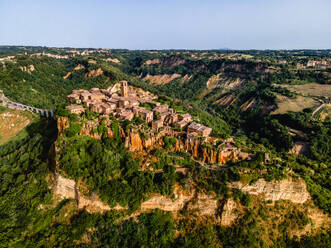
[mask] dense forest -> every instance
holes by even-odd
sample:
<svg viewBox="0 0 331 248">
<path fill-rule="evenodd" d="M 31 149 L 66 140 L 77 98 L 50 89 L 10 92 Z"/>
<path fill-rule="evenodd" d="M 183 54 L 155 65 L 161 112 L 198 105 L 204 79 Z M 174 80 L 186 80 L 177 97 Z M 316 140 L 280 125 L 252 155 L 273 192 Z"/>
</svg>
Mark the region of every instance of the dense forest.
<svg viewBox="0 0 331 248">
<path fill-rule="evenodd" d="M 290 236 L 293 229 L 303 230 L 310 222 L 307 212 L 287 202 L 278 201 L 273 206 L 251 195 L 229 187 L 229 183 L 247 180 L 252 184 L 261 178 L 269 182 L 285 179 L 289 172 L 304 179 L 314 204 L 329 217 L 331 213 L 330 169 L 331 165 L 331 116 L 321 118 L 323 109 L 314 117 L 312 107 L 296 112 L 273 113 L 279 106 L 279 98 L 293 99 L 302 94 L 283 86 L 314 84 L 331 85 L 330 68 L 296 67 L 312 60 L 330 60 L 329 50 L 317 51 L 308 50 L 296 51 L 145 51 L 111 50 L 106 54 L 95 54 L 58 59 L 46 56 L 30 56 L 34 53 L 46 53 L 66 55 L 66 48 L 61 49 L 42 47 L 0 47 L 0 57 L 16 56 L 5 61 L 0 69 L 0 88 L 9 99 L 36 107 L 57 109 L 57 115 L 68 116 L 71 124 L 63 136 L 58 137 L 56 120 L 41 118 L 26 127 L 27 135 L 0 146 L 0 164 L 1 187 L 0 216 L 0 247 L 236 247 L 331 247 L 330 227 L 324 227 L 312 235 Z M 140 170 L 140 162 L 126 148 L 118 133 L 120 124 L 124 130 L 129 123 L 113 123 L 112 127 L 115 137 L 110 139 L 104 135 L 97 139 L 79 135 L 81 126 L 77 124 L 77 116 L 69 114 L 63 110 L 67 95 L 74 89 L 107 88 L 123 79 L 128 81 L 130 85 L 147 90 L 159 96 L 159 100 L 178 111 L 188 112 L 202 123 L 212 128 L 214 137 L 224 138 L 233 137 L 237 145 L 244 147 L 255 153 L 253 159 L 248 161 L 230 161 L 222 166 L 222 170 L 209 170 L 202 166 L 185 153 L 172 154 L 169 150 L 176 143 L 170 138 L 164 138 L 165 147 L 154 152 L 157 159 L 151 165 L 157 172 Z M 193 185 L 198 192 L 214 194 L 219 205 L 231 198 L 242 208 L 239 216 L 231 226 L 221 226 L 212 218 L 199 218 L 184 208 L 179 214 L 158 210 L 141 213 L 133 218 L 128 217 L 140 209 L 141 204 L 154 193 L 173 198 L 175 184 L 184 188 Z M 61 175 L 83 183 L 90 193 L 96 194 L 111 207 L 120 205 L 126 210 L 111 210 L 105 213 L 90 213 L 84 209 L 77 209 L 75 200 L 69 198 L 55 202 L 48 178 L 56 169 Z M 147 75 L 155 76 L 175 73 L 181 76 L 167 83 L 152 84 L 147 80 L 141 80 Z M 298 142 L 310 144 L 303 154 L 288 153 Z M 179 164 L 189 170 L 188 174 L 177 173 L 172 164 Z M 231 105 L 216 104 L 219 100 L 230 96 L 235 100 Z M 330 98 L 326 95 L 313 97 L 322 103 L 329 104 Z M 273 212 L 286 216 L 282 222 L 271 216 Z M 54 142 L 59 150 L 55 158 L 50 151 Z M 245 111 L 243 106 L 254 99 L 254 105 Z M 241 86 L 228 87 L 238 78 Z M 266 163 L 266 154 L 274 159 L 272 163 Z M 207 81 L 215 75 L 217 80 L 207 85 Z M 97 118 L 91 113 L 86 113 L 84 118 Z M 106 58 L 117 58 L 120 62 L 110 61 Z M 104 131 L 101 125 L 97 131 L 101 135 Z M 183 82 L 184 75 L 189 75 L 188 80 Z"/>
</svg>

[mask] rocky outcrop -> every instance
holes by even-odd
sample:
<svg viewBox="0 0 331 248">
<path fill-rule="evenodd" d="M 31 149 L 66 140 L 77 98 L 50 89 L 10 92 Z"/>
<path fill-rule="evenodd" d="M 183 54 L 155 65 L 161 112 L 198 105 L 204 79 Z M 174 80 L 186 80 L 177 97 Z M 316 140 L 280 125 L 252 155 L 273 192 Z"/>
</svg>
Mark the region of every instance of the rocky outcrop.
<svg viewBox="0 0 331 248">
<path fill-rule="evenodd" d="M 174 73 L 176 74 L 169 74 L 157 75 L 153 75 L 147 74 L 143 79 L 143 81 L 149 81 L 150 84 L 161 85 L 170 83 L 172 81 L 177 78 L 181 77 L 181 74 L 180 74 Z"/>
<path fill-rule="evenodd" d="M 138 132 L 130 132 L 126 138 L 125 139 L 125 146 L 128 147 L 131 152 L 140 151 L 142 151 L 143 150 L 142 141 Z"/>
<path fill-rule="evenodd" d="M 216 199 L 215 195 L 209 195 L 199 192 L 195 194 L 195 196 L 187 205 L 187 209 L 188 211 L 197 213 L 198 215 L 215 216 L 216 216 L 219 205 L 219 201 Z"/>
<path fill-rule="evenodd" d="M 104 59 L 104 61 L 116 63 L 120 63 L 120 60 L 116 58 L 106 58 L 108 59 Z"/>
<path fill-rule="evenodd" d="M 75 71 L 83 69 L 85 69 L 85 67 L 83 65 L 79 64 L 74 68 Z"/>
<path fill-rule="evenodd" d="M 30 74 L 35 70 L 35 69 L 34 65 L 30 65 L 28 66 L 21 66 L 19 67 L 21 71 L 26 72 Z"/>
<path fill-rule="evenodd" d="M 218 208 L 218 200 L 215 199 L 215 195 L 209 195 L 202 193 L 198 193 L 194 190 L 188 191 L 189 190 L 184 190 L 179 186 L 175 184 L 174 191 L 174 197 L 172 198 L 158 194 L 154 194 L 146 201 L 141 204 L 141 210 L 144 211 L 156 209 L 160 209 L 166 211 L 176 212 L 180 211 L 185 208 L 189 211 L 194 212 L 200 215 L 208 215 L 210 216 L 215 215 Z"/>
<path fill-rule="evenodd" d="M 202 163 L 211 164 L 222 164 L 232 160 L 245 160 L 249 158 L 249 155 L 240 151 L 237 147 L 226 143 L 221 146 L 216 146 L 207 142 L 203 139 L 197 138 L 187 138 L 183 133 L 174 131 L 170 129 L 155 133 L 151 131 L 141 130 L 133 128 L 125 131 L 119 125 L 120 136 L 123 140 L 125 145 L 129 150 L 131 152 L 135 152 L 148 154 L 152 150 L 164 146 L 163 136 L 176 138 L 176 144 L 169 149 L 174 152 L 183 151 L 190 153 L 194 159 L 199 159 Z M 100 139 L 101 135 L 97 131 L 100 121 L 86 120 L 82 125 L 80 135 L 88 136 L 95 139 Z M 59 135 L 63 134 L 65 129 L 69 127 L 69 119 L 66 117 L 59 117 L 57 122 L 58 124 Z M 105 123 L 107 130 L 108 137 L 112 138 L 114 134 L 111 127 L 112 120 L 106 120 Z"/>
<path fill-rule="evenodd" d="M 193 158 L 197 159 L 201 159 L 201 163 L 213 164 L 211 163 L 223 164 L 231 160 L 244 160 L 248 159 L 249 155 L 240 151 L 241 150 L 233 146 L 230 146 L 220 149 L 212 145 L 208 146 L 205 145 L 204 141 L 197 138 L 191 138 L 187 139 L 182 137 L 181 134 L 172 131 L 166 132 L 162 132 L 157 134 L 153 133 L 148 133 L 147 138 L 142 135 L 140 135 L 137 131 L 133 130 L 127 134 L 125 138 L 125 146 L 132 152 L 147 152 L 154 149 L 158 147 L 163 147 L 164 143 L 163 140 L 163 136 L 172 137 L 176 138 L 176 144 L 169 150 L 176 152 L 181 151 L 185 151 L 191 154 Z"/>
<path fill-rule="evenodd" d="M 160 59 L 159 58 L 155 58 L 155 59 L 145 61 L 144 65 L 148 65 L 159 64 L 160 63 Z"/>
<path fill-rule="evenodd" d="M 193 76 L 191 75 L 185 74 L 182 78 L 182 82 L 184 83 L 190 80 Z"/>
<path fill-rule="evenodd" d="M 85 74 L 85 77 L 97 77 L 103 74 L 103 70 L 101 68 L 97 68 L 99 69 L 89 71 L 89 72 Z"/>
<path fill-rule="evenodd" d="M 57 123 L 58 135 L 61 136 L 62 136 L 65 130 L 65 129 L 69 128 L 70 124 L 69 122 L 69 118 L 65 117 L 61 117 L 63 116 L 57 118 Z"/>
<path fill-rule="evenodd" d="M 181 211 L 186 205 L 188 210 L 193 211 L 201 215 L 215 215 L 218 207 L 218 201 L 216 200 L 214 195 L 208 195 L 201 193 L 196 194 L 196 191 L 184 191 L 180 186 L 176 185 L 174 189 L 174 197 L 165 196 L 158 194 L 152 194 L 149 199 L 141 204 L 140 212 L 144 212 L 156 209 L 160 209 L 166 211 L 176 212 Z M 117 205 L 116 207 L 111 207 L 100 200 L 97 195 L 86 196 L 81 193 L 75 181 L 64 177 L 58 174 L 54 174 L 53 179 L 52 188 L 55 195 L 61 199 L 72 199 L 76 200 L 78 209 L 85 208 L 87 211 L 92 213 L 97 212 L 103 212 L 111 210 L 123 210 L 128 208 Z"/>
<path fill-rule="evenodd" d="M 300 155 L 301 154 L 308 154 L 309 152 L 309 143 L 307 142 L 298 141 L 294 143 L 293 147 L 289 152 L 289 153 L 294 154 Z"/>
<path fill-rule="evenodd" d="M 145 61 L 144 65 L 146 65 L 161 64 L 163 66 L 168 67 L 172 67 L 180 65 L 185 63 L 185 60 L 179 57 L 175 56 L 171 56 L 169 57 L 156 58 L 154 59 Z"/>
<path fill-rule="evenodd" d="M 159 132 L 161 133 L 145 132 L 145 135 L 141 135 L 138 130 L 132 129 L 127 131 L 126 131 L 124 135 L 125 141 L 125 146 L 132 152 L 147 152 L 154 149 L 158 147 L 162 147 L 164 144 L 163 140 L 163 136 L 167 135 L 173 135 L 173 133 Z"/>
<path fill-rule="evenodd" d="M 306 188 L 306 185 L 302 179 L 290 177 L 284 180 L 268 182 L 263 179 L 260 179 L 255 183 L 251 185 L 245 185 L 240 182 L 235 182 L 230 184 L 230 187 L 235 188 L 241 189 L 243 192 L 247 192 L 253 195 L 262 195 L 265 200 L 270 200 L 274 201 L 281 200 L 288 200 L 294 203 L 303 203 L 307 201 L 310 197 L 309 193 Z"/>
<path fill-rule="evenodd" d="M 102 137 L 96 131 L 99 125 L 99 123 L 95 121 L 89 120 L 88 120 L 84 122 L 81 129 L 80 135 L 88 136 L 95 139 L 99 139 Z"/>
<path fill-rule="evenodd" d="M 53 182 L 51 187 L 53 190 L 55 197 L 59 197 L 61 199 L 72 199 L 76 200 L 78 209 L 82 209 L 85 208 L 88 212 L 92 213 L 99 212 L 104 212 L 112 209 L 106 204 L 99 200 L 97 196 L 93 195 L 89 197 L 82 195 L 78 189 L 77 185 L 75 181 L 64 177 L 58 174 L 53 174 Z M 119 206 L 113 209 L 121 209 L 121 207 Z"/>
<path fill-rule="evenodd" d="M 212 103 L 215 104 L 225 106 L 227 107 L 230 106 L 236 102 L 237 98 L 230 94 L 231 95 L 227 95 L 222 97 L 214 102 Z"/>
<path fill-rule="evenodd" d="M 185 140 L 185 144 L 184 149 L 187 152 L 191 153 L 194 158 L 201 158 L 202 163 L 213 164 L 213 163 L 222 164 L 226 163 L 228 161 L 235 160 L 233 161 L 240 160 L 246 160 L 250 156 L 246 153 L 241 152 L 238 148 L 229 144 L 224 147 L 215 147 L 214 145 L 206 143 L 204 141 L 197 138 L 190 138 Z"/>
<path fill-rule="evenodd" d="M 152 194 L 150 198 L 146 201 L 141 204 L 141 210 L 145 211 L 148 210 L 156 209 L 157 208 L 166 211 L 171 211 L 173 212 L 182 210 L 184 208 L 185 204 L 189 202 L 194 196 L 194 192 L 184 191 L 178 186 L 177 185 L 174 189 L 174 197 L 173 199 L 167 196 L 165 196 L 158 194 Z"/>
<path fill-rule="evenodd" d="M 226 226 L 230 226 L 235 221 L 238 216 L 236 213 L 236 209 L 238 208 L 238 203 L 237 203 L 231 198 L 229 198 L 224 205 L 222 210 L 221 219 L 221 225 Z"/>
</svg>

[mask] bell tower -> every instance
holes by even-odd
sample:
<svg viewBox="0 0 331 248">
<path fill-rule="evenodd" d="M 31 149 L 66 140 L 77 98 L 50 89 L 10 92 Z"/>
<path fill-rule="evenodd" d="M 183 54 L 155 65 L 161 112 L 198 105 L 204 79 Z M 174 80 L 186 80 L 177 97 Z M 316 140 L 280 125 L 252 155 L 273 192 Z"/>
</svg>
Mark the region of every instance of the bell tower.
<svg viewBox="0 0 331 248">
<path fill-rule="evenodd" d="M 123 97 L 127 97 L 128 95 L 128 85 L 127 81 L 124 80 L 120 82 L 121 90 L 121 96 Z"/>
</svg>

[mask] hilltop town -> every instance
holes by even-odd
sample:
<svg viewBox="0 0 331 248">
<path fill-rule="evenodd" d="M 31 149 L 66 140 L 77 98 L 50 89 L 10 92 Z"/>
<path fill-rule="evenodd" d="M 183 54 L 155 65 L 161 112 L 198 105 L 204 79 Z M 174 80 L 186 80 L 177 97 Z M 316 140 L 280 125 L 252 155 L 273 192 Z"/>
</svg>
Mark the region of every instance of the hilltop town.
<svg viewBox="0 0 331 248">
<path fill-rule="evenodd" d="M 194 121 L 191 115 L 187 113 L 181 114 L 176 113 L 175 111 L 166 104 L 161 105 L 161 102 L 156 101 L 157 97 L 144 91 L 134 91 L 129 89 L 127 81 L 120 81 L 120 96 L 117 92 L 118 88 L 116 86 L 107 90 L 97 88 L 93 88 L 88 91 L 83 89 L 75 90 L 66 98 L 71 105 L 65 107 L 73 114 L 80 114 L 86 111 L 85 105 L 90 111 L 105 115 L 112 115 L 117 119 L 123 121 L 127 120 L 130 121 L 135 117 L 139 117 L 148 123 L 153 131 L 168 130 L 175 128 L 178 130 L 187 132 L 187 136 L 197 136 L 207 137 L 211 134 L 212 129 Z M 142 105 L 147 103 L 150 106 L 156 106 L 151 110 L 149 110 L 142 106 Z"/>
</svg>

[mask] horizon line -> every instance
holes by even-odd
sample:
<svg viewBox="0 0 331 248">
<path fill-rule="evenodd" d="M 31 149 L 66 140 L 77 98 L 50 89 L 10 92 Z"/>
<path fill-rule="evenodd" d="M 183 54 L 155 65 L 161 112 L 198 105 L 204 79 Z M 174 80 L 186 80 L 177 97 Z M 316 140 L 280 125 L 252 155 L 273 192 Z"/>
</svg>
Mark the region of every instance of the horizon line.
<svg viewBox="0 0 331 248">
<path fill-rule="evenodd" d="M 137 48 L 133 49 L 129 48 L 121 48 L 99 47 L 85 47 L 63 46 L 57 46 L 35 45 L 16 45 L 0 44 L 0 47 L 35 47 L 46 48 L 67 49 L 101 49 L 118 50 L 139 51 L 305 51 L 309 50 L 320 51 L 322 50 L 326 51 L 327 50 L 331 50 L 331 46 L 330 48 L 279 48 L 275 49 L 267 48 L 262 49 L 254 48 L 244 48 L 240 49 L 224 48 L 205 48 L 201 49 L 197 48 L 157 48 L 143 49 Z"/>
</svg>

